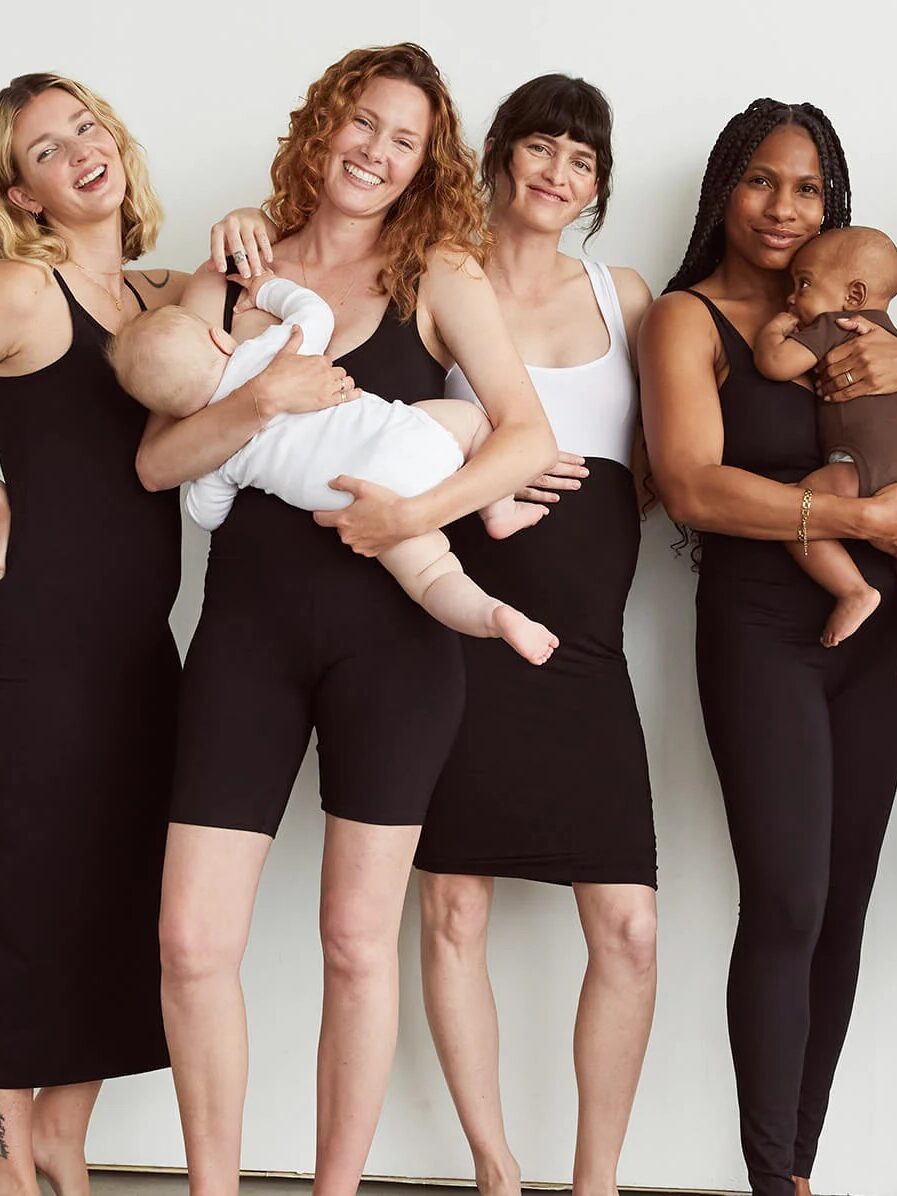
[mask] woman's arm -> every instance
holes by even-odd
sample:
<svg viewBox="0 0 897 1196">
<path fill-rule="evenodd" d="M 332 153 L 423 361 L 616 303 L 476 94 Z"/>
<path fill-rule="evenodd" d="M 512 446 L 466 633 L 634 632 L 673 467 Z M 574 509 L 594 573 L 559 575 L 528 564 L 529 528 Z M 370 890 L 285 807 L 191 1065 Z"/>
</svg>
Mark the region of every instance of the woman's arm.
<svg viewBox="0 0 897 1196">
<path fill-rule="evenodd" d="M 142 484 L 149 490 L 168 489 L 217 469 L 278 413 L 318 410 L 335 404 L 346 398 L 355 398 L 354 383 L 342 367 L 334 367 L 325 356 L 297 356 L 302 330 L 295 329 L 287 342 L 261 374 L 220 401 L 181 421 L 153 414 L 149 418 L 137 453 L 136 468 Z M 225 280 L 201 268 L 191 279 L 182 296 L 182 304 L 213 324 L 220 324 L 225 294 Z M 345 381 L 345 396 L 339 387 Z"/>
<path fill-rule="evenodd" d="M 432 252 L 426 276 L 421 280 L 419 296 L 421 307 L 451 356 L 455 357 L 486 410 L 494 430 L 481 450 L 456 473 L 426 493 L 413 498 L 400 498 L 382 487 L 344 477 L 335 480 L 335 488 L 351 491 L 356 501 L 346 509 L 315 514 L 318 524 L 337 528 L 342 540 L 364 556 L 376 555 L 397 542 L 439 528 L 510 493 L 559 459 L 554 438 L 531 382 L 506 329 L 492 286 L 474 260 L 440 250 Z"/>
<path fill-rule="evenodd" d="M 796 539 L 800 520 L 801 490 L 722 463 L 724 433 L 716 376 L 720 345 L 714 326 L 704 308 L 691 297 L 675 292 L 656 301 L 642 324 L 639 352 L 641 366 L 643 417 L 652 470 L 661 499 L 672 519 L 700 530 L 765 540 L 790 541 Z M 810 538 L 873 538 L 897 546 L 897 493 L 868 499 L 846 499 L 820 493 L 814 497 L 808 532 Z"/>
</svg>

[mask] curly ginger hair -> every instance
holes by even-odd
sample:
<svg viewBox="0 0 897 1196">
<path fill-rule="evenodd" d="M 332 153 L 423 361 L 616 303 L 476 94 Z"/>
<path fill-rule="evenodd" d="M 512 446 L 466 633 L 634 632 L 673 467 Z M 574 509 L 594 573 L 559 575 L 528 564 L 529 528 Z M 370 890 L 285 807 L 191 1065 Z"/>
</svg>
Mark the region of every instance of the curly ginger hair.
<svg viewBox="0 0 897 1196">
<path fill-rule="evenodd" d="M 476 182 L 476 155 L 463 141 L 459 116 L 440 73 L 427 52 L 411 42 L 391 46 L 353 50 L 327 69 L 309 88 L 304 104 L 290 113 L 289 133 L 281 138 L 271 169 L 273 192 L 264 207 L 284 237 L 302 230 L 318 207 L 332 136 L 352 119 L 359 96 L 373 79 L 380 77 L 406 81 L 418 87 L 429 99 L 433 120 L 425 160 L 412 181 L 387 212 L 380 240 L 386 259 L 378 284 L 396 303 L 403 321 L 409 319 L 416 307 L 418 282 L 426 270 L 426 252 L 436 245 L 471 256 L 482 265 L 489 238 L 481 189 Z"/>
</svg>

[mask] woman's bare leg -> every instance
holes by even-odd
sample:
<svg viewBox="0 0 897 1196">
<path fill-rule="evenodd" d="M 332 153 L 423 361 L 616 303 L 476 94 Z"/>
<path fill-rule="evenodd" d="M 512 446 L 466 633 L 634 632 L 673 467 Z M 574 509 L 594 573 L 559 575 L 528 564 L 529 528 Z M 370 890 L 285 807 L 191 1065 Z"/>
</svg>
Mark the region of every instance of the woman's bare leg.
<svg viewBox="0 0 897 1196">
<path fill-rule="evenodd" d="M 428 1020 L 440 1062 L 473 1157 L 477 1185 L 483 1196 L 515 1196 L 520 1190 L 520 1171 L 506 1138 L 499 1088 L 499 1035 L 496 1009 L 487 969 L 486 941 L 494 884 L 491 877 L 419 873 L 421 899 L 423 988 Z"/>
<path fill-rule="evenodd" d="M 239 972 L 246 945 L 260 875 L 272 841 L 262 833 L 175 824 L 170 827 L 164 868 L 161 919 L 162 1005 L 186 1147 L 191 1196 L 236 1196 L 238 1189 L 243 1109 L 247 1074 L 247 1043 L 245 1010 Z"/>
<path fill-rule="evenodd" d="M 16 1089 L 12 1090 L 0 1090 L 0 1196 L 40 1196 L 32 1150 L 33 1089 Z"/>
<path fill-rule="evenodd" d="M 382 1106 L 395 1049 L 398 1021 L 398 935 L 410 868 L 420 833 L 420 826 L 376 826 L 327 815 L 322 874 L 320 927 L 324 958 L 324 995 L 318 1056 L 317 1149 L 314 1190 L 317 1196 L 355 1196 Z"/>
<path fill-rule="evenodd" d="M 103 1081 L 95 1081 L 79 1084 L 42 1088 L 34 1100 L 32 1119 L 32 1149 L 36 1168 L 49 1182 L 56 1196 L 90 1196 L 90 1185 L 85 1156 L 85 1144 L 90 1119 Z"/>
<path fill-rule="evenodd" d="M 652 1023 L 656 989 L 656 904 L 654 890 L 642 885 L 575 884 L 574 889 L 588 950 L 588 962 L 579 1003 L 574 1036 L 574 1056 L 579 1096 L 579 1113 L 573 1183 L 574 1196 L 617 1196 L 616 1172 Z"/>
</svg>

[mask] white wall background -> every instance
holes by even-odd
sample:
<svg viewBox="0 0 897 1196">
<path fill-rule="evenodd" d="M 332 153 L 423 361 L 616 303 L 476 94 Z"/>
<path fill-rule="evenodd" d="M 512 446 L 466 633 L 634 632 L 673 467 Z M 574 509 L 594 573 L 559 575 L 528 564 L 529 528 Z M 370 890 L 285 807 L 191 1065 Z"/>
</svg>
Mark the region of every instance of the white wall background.
<svg viewBox="0 0 897 1196">
<path fill-rule="evenodd" d="M 35 9 L 6 5 L 0 35 L 0 82 L 27 71 L 54 70 L 82 79 L 108 98 L 147 147 L 168 220 L 151 264 L 189 269 L 205 256 L 209 223 L 232 206 L 262 199 L 276 138 L 307 83 L 350 47 L 411 39 L 428 47 L 450 82 L 476 146 L 498 101 L 519 83 L 551 69 L 581 74 L 604 89 L 615 107 L 616 182 L 606 229 L 590 250 L 613 264 L 633 264 L 658 290 L 678 263 L 686 243 L 707 152 L 726 119 L 758 95 L 814 101 L 835 119 L 852 165 L 856 221 L 897 231 L 894 78 L 895 19 L 888 0 L 873 0 L 853 9 L 825 0 L 808 7 L 731 6 L 715 0 L 616 4 L 456 1 L 440 4 L 395 0 L 388 6 L 347 0 L 324 7 L 274 0 L 261 4 L 158 1 L 143 8 L 110 0 L 45 0 Z M 672 530 L 661 514 L 649 522 L 627 621 L 627 646 L 649 745 L 660 856 L 661 978 L 656 1025 L 621 1169 L 622 1184 L 659 1188 L 744 1189 L 724 1016 L 725 975 L 736 910 L 736 886 L 719 796 L 700 722 L 693 676 L 693 575 L 668 550 Z M 315 915 L 322 823 L 312 760 L 303 773 L 264 879 L 244 974 L 251 1020 L 252 1066 L 243 1164 L 248 1169 L 308 1172 L 313 1164 L 314 1059 L 321 977 Z M 571 1045 L 573 1014 L 584 954 L 571 895 L 550 886 L 505 881 L 498 888 L 490 957 L 503 1031 L 503 1075 L 508 1129 L 527 1181 L 570 1181 L 575 1114 Z M 819 1193 L 897 1194 L 893 1139 L 897 1113 L 897 1030 L 892 1013 L 897 982 L 893 927 L 897 898 L 897 842 L 888 841 L 869 923 L 860 991 L 815 1174 Z M 389 1097 L 367 1169 L 374 1175 L 469 1177 L 471 1166 L 428 1037 L 419 991 L 416 896 L 411 893 L 404 927 L 402 1032 Z M 88 1148 L 94 1162 L 178 1166 L 183 1157 L 170 1077 L 165 1073 L 109 1083 L 100 1100 Z M 198 614 L 206 542 L 191 528 L 185 537 L 185 584 L 175 616 L 180 639 L 185 645 Z"/>
</svg>

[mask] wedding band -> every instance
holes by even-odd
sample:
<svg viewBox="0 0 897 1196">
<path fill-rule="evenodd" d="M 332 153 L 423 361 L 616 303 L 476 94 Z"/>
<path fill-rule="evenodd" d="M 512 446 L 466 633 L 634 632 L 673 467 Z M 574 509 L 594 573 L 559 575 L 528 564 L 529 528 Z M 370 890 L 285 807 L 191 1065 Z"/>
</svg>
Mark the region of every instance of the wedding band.
<svg viewBox="0 0 897 1196">
<path fill-rule="evenodd" d="M 238 266 L 247 260 L 248 255 L 243 249 L 239 249 L 232 254 L 234 263 Z"/>
<path fill-rule="evenodd" d="M 849 369 L 845 372 L 844 376 L 847 380 L 848 387 L 854 385 L 854 380 L 851 372 Z"/>
<path fill-rule="evenodd" d="M 344 377 L 339 383 L 340 401 L 344 400 L 346 396 L 346 385 Z"/>
</svg>

